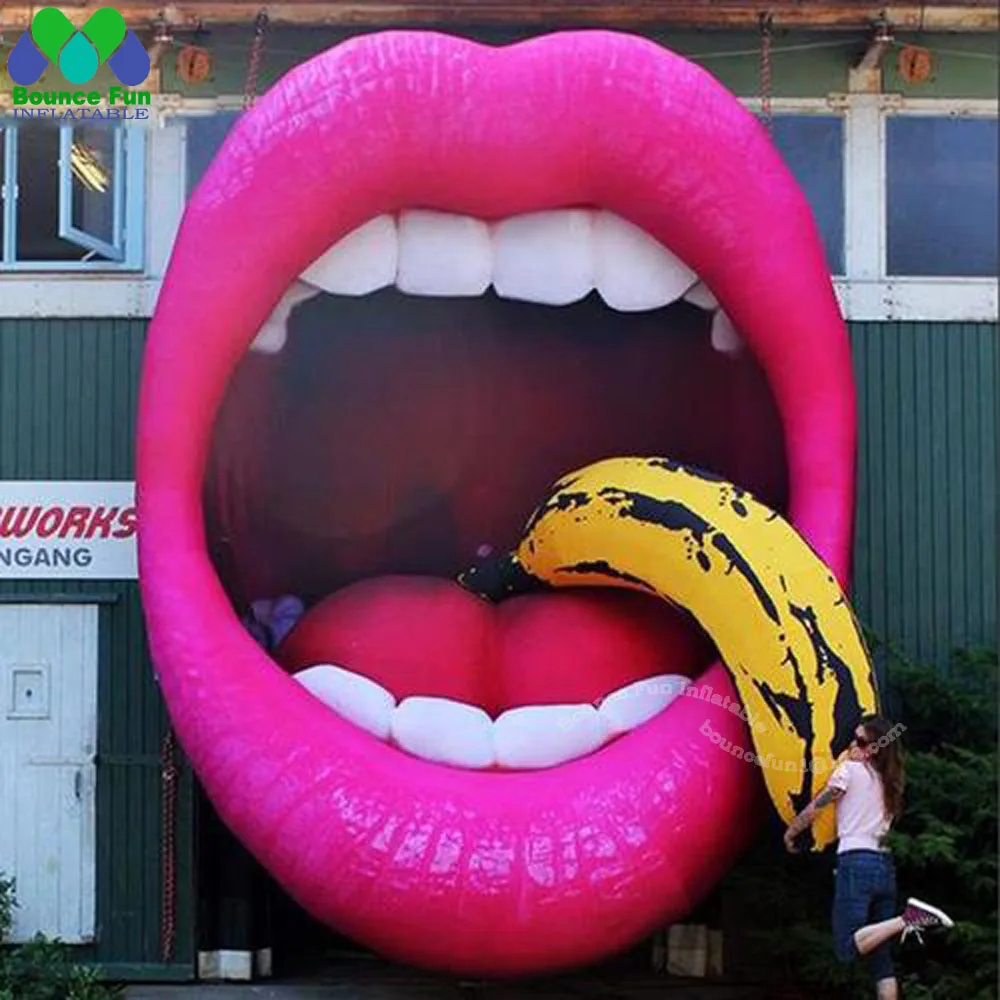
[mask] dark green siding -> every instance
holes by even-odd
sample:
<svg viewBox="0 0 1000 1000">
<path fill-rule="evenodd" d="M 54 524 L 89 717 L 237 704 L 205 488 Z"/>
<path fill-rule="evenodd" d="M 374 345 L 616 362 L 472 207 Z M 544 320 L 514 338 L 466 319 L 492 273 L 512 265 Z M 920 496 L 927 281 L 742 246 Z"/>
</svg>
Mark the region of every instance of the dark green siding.
<svg viewBox="0 0 1000 1000">
<path fill-rule="evenodd" d="M 852 328 L 860 423 L 859 462 L 859 504 L 856 525 L 854 592 L 859 615 L 881 636 L 891 640 L 912 656 L 944 664 L 952 647 L 997 644 L 997 503 L 998 427 L 997 395 L 998 335 L 995 323 L 857 323 Z"/>
<path fill-rule="evenodd" d="M 943 659 L 950 647 L 970 643 L 995 643 L 997 592 L 997 327 L 992 324 L 881 324 L 853 324 L 860 421 L 859 486 L 855 582 L 856 605 L 865 622 L 915 656 Z M 193 942 L 193 831 L 190 776 L 185 769 L 178 826 L 178 933 L 175 965 L 160 964 L 161 847 L 159 746 L 167 724 L 149 664 L 137 587 L 133 582 L 0 582 L 0 596 L 89 595 L 102 603 L 98 812 L 98 960 L 130 976 L 191 974 Z M 132 478 L 135 404 L 145 322 L 104 320 L 0 320 L 0 479 Z"/>
<path fill-rule="evenodd" d="M 42 599 L 48 594 L 101 601 L 97 818 L 97 943 L 92 957 L 115 972 L 132 975 L 189 975 L 193 967 L 191 780 L 186 768 L 178 805 L 178 919 L 174 969 L 162 964 L 160 945 L 161 879 L 161 789 L 159 752 L 167 722 L 149 664 L 138 587 L 133 581 L 0 581 L 0 599 Z M 133 473 L 134 416 L 145 321 L 103 320 L 0 320 L 0 479 L 132 479 Z"/>
<path fill-rule="evenodd" d="M 7 479 L 130 479 L 133 473 L 135 400 L 143 346 L 144 321 L 112 320 L 24 320 L 0 320 L 0 474 Z"/>
</svg>

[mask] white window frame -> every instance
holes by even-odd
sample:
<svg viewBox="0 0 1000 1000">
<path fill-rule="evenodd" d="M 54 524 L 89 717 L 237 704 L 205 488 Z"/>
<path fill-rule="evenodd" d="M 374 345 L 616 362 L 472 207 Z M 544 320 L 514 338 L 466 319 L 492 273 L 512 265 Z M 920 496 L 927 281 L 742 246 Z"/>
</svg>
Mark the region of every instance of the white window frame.
<svg viewBox="0 0 1000 1000">
<path fill-rule="evenodd" d="M 998 116 L 998 101 L 990 99 L 918 99 L 889 94 L 858 92 L 806 98 L 774 98 L 771 104 L 772 114 L 842 116 L 844 147 L 844 274 L 831 277 L 845 319 L 853 321 L 998 321 L 998 281 L 990 278 L 888 276 L 887 272 L 886 119 L 897 114 Z M 149 148 L 146 159 L 146 268 L 141 276 L 118 274 L 1 275 L 0 316 L 78 316 L 151 317 L 186 201 L 186 117 L 243 108 L 243 94 L 233 94 L 210 98 L 187 99 L 177 95 L 159 95 L 147 126 Z M 742 103 L 753 112 L 761 111 L 760 98 L 745 98 Z"/>
<path fill-rule="evenodd" d="M 15 272 L 89 272 L 142 271 L 144 264 L 144 222 L 145 206 L 144 189 L 146 173 L 145 129 L 116 126 L 113 163 L 114 235 L 113 243 L 109 244 L 72 226 L 72 204 L 73 190 L 70 156 L 73 129 L 84 123 L 59 125 L 59 203 L 57 235 L 77 245 L 82 251 L 106 254 L 106 259 L 85 259 L 77 261 L 16 260 L 16 243 L 18 189 L 17 166 L 18 134 L 23 124 L 5 128 L 3 175 L 0 179 L 5 195 L 2 205 L 5 223 L 0 258 L 0 275 Z"/>
<path fill-rule="evenodd" d="M 107 262 L 129 263 L 129 236 L 137 221 L 141 226 L 141 202 L 137 207 L 135 194 L 128 198 L 133 186 L 131 177 L 126 177 L 122 183 L 118 181 L 133 157 L 125 156 L 130 137 L 120 128 L 114 129 L 112 161 L 113 192 L 111 243 L 76 227 L 73 222 L 74 190 L 72 170 L 68 168 L 72 154 L 72 129 L 64 127 L 60 130 L 60 154 L 59 236 L 93 252 L 101 253 Z M 132 257 L 139 257 L 138 252 L 133 249 Z M 141 186 L 142 174 L 138 179 Z M 138 214 L 138 220 L 132 217 Z"/>
<path fill-rule="evenodd" d="M 852 256 L 849 287 L 845 289 L 852 318 L 879 320 L 950 321 L 998 321 L 998 283 L 996 278 L 969 276 L 909 276 L 888 274 L 887 120 L 894 116 L 998 118 L 998 102 L 987 99 L 914 99 L 891 95 L 854 94 L 848 98 L 854 110 L 848 117 L 853 133 L 847 148 L 853 152 L 853 163 L 849 160 L 848 175 L 856 187 L 848 207 L 849 249 Z"/>
<path fill-rule="evenodd" d="M 183 180 L 185 153 L 182 129 L 167 126 L 154 107 L 148 120 L 128 124 L 128 129 L 142 138 L 144 170 L 136 174 L 132 190 L 137 193 L 142 207 L 142 228 L 135 244 L 143 263 L 138 270 L 103 267 L 99 269 L 18 268 L 12 271 L 0 271 L 0 318 L 36 317 L 149 318 L 153 314 L 161 283 L 183 212 L 185 194 Z M 0 111 L 5 106 L 0 95 Z"/>
<path fill-rule="evenodd" d="M 845 318 L 856 321 L 998 321 L 998 281 L 994 278 L 967 276 L 897 276 L 888 274 L 887 163 L 886 119 L 894 115 L 997 118 L 998 102 L 991 99 L 917 99 L 882 93 L 844 93 L 822 98 L 772 100 L 772 114 L 827 115 L 840 110 L 844 123 L 844 274 L 831 277 Z M 750 110 L 760 113 L 761 101 L 756 98 L 743 101 Z"/>
</svg>

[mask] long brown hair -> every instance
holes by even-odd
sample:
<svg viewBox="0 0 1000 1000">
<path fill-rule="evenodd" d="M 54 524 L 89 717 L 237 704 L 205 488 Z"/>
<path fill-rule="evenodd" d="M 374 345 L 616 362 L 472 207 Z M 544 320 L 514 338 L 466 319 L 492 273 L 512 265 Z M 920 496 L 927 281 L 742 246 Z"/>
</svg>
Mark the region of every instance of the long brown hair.
<svg viewBox="0 0 1000 1000">
<path fill-rule="evenodd" d="M 868 749 L 869 753 L 868 761 L 881 777 L 886 812 L 894 819 L 898 819 L 903 810 L 903 796 L 905 784 L 905 770 L 900 738 L 903 727 L 877 715 L 869 715 L 861 718 L 861 723 L 870 742 Z"/>
</svg>

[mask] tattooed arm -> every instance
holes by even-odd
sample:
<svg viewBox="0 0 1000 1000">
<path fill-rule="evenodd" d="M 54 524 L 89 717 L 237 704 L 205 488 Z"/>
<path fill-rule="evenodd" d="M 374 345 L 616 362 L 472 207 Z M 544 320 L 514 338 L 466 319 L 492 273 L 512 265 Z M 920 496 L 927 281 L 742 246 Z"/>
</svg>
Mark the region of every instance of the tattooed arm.
<svg viewBox="0 0 1000 1000">
<path fill-rule="evenodd" d="M 806 808 L 794 818 L 787 828 L 784 837 L 785 847 L 792 853 L 797 853 L 795 842 L 796 838 L 813 823 L 822 809 L 836 801 L 845 794 L 845 789 L 833 784 L 828 784 Z"/>
</svg>

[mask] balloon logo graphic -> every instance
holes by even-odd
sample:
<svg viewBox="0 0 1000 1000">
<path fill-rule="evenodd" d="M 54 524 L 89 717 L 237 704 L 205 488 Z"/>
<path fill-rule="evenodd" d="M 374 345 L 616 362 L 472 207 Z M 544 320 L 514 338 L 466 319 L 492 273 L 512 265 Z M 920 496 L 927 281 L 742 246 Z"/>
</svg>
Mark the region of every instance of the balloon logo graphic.
<svg viewBox="0 0 1000 1000">
<path fill-rule="evenodd" d="M 121 12 L 109 7 L 99 8 L 78 31 L 67 16 L 57 8 L 50 7 L 39 10 L 34 17 L 29 31 L 25 33 L 10 52 L 7 62 L 8 73 L 15 83 L 26 86 L 36 83 L 49 64 L 56 64 L 66 80 L 80 86 L 91 80 L 102 64 L 106 63 L 121 83 L 127 86 L 137 86 L 146 80 L 150 71 L 150 58 L 136 35 L 127 26 Z"/>
</svg>

